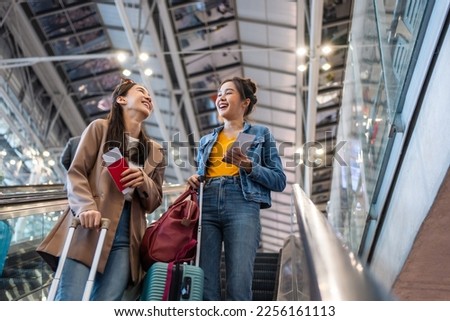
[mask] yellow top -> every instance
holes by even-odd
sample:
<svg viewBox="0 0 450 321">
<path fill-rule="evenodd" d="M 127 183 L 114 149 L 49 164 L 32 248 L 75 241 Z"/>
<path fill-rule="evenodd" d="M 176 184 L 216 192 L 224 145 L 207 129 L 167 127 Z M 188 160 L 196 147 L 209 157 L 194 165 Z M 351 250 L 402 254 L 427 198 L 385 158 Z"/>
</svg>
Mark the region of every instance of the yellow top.
<svg viewBox="0 0 450 321">
<path fill-rule="evenodd" d="M 236 139 L 236 137 L 228 137 L 221 131 L 218 136 L 217 140 L 212 148 L 208 161 L 208 164 L 206 174 L 207 177 L 232 176 L 239 175 L 239 168 L 235 165 L 227 163 L 222 160 L 227 150 L 233 143 Z"/>
</svg>

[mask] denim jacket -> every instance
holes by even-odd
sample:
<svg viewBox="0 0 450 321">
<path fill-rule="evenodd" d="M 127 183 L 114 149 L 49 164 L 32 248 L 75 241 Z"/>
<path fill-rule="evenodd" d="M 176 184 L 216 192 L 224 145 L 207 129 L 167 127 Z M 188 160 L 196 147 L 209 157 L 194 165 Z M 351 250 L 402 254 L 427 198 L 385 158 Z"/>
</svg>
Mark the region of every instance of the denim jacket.
<svg viewBox="0 0 450 321">
<path fill-rule="evenodd" d="M 247 155 L 252 161 L 252 171 L 248 174 L 242 169 L 240 169 L 240 179 L 243 192 L 246 200 L 260 203 L 260 208 L 267 208 L 271 207 L 271 191 L 282 192 L 286 186 L 286 177 L 283 171 L 282 164 L 276 145 L 275 140 L 273 136 L 267 127 L 259 125 L 252 125 L 246 122 L 244 125 L 243 132 L 255 135 L 254 140 L 247 150 Z M 197 157 L 197 163 L 198 167 L 197 174 L 204 177 L 206 173 L 206 167 L 212 148 L 218 137 L 219 132 L 223 129 L 223 126 L 214 129 L 212 133 L 207 134 L 200 139 Z"/>
</svg>

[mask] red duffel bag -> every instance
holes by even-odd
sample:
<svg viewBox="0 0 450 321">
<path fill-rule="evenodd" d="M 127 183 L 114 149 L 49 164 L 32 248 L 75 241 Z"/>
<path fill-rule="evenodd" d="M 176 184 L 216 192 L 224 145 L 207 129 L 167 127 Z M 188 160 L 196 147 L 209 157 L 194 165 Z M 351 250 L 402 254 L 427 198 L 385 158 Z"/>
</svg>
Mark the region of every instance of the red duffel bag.
<svg viewBox="0 0 450 321">
<path fill-rule="evenodd" d="M 196 190 L 189 188 L 182 194 L 171 204 L 166 212 L 156 221 L 147 227 L 145 234 L 140 245 L 140 259 L 143 268 L 147 271 L 154 262 L 164 262 L 168 263 L 173 261 L 177 258 L 177 262 L 186 262 L 194 259 L 196 249 L 195 244 L 192 240 L 196 241 L 199 215 L 198 199 Z"/>
</svg>

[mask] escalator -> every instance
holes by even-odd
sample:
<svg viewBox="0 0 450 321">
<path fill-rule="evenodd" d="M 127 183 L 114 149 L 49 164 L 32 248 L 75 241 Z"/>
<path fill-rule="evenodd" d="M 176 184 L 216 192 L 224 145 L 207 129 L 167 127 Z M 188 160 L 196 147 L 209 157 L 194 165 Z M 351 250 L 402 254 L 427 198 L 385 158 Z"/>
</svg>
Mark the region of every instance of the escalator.
<svg viewBox="0 0 450 321">
<path fill-rule="evenodd" d="M 374 300 L 391 300 L 389 293 L 380 287 L 367 270 L 341 243 L 322 214 L 298 186 L 294 184 L 294 202 L 292 210 L 295 215 L 300 232 L 289 236 L 279 253 L 258 253 L 254 268 L 253 301 Z M 53 272 L 35 251 L 38 245 L 51 229 L 68 204 L 63 184 L 47 186 L 0 187 L 0 220 L 11 226 L 13 232 L 0 281 L 0 301 L 41 301 L 46 299 Z M 184 191 L 185 186 L 171 186 L 163 189 L 164 199 L 162 206 L 147 216 L 149 223 L 158 218 L 178 195 Z M 333 284 L 332 290 L 327 284 Z"/>
<path fill-rule="evenodd" d="M 28 241 L 12 247 L 10 249 L 3 273 L 0 279 L 0 301 L 16 301 L 20 300 L 39 301 L 46 297 L 47 289 L 52 279 L 53 272 L 35 251 L 39 242 L 33 241 Z"/>
<path fill-rule="evenodd" d="M 51 282 L 52 272 L 48 266 L 35 251 L 36 247 L 51 228 L 67 205 L 67 198 L 63 185 L 39 185 L 33 186 L 0 187 L 0 220 L 7 224 L 11 227 L 12 233 L 4 264 L 3 271 L 0 278 L 0 301 L 40 301 L 46 298 L 47 288 Z"/>
</svg>

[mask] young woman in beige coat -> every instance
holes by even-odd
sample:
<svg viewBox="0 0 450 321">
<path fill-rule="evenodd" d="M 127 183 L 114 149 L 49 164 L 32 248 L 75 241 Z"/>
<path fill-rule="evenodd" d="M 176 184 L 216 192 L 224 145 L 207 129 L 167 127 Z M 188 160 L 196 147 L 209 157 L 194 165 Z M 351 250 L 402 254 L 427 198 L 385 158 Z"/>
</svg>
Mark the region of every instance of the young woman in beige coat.
<svg viewBox="0 0 450 321">
<path fill-rule="evenodd" d="M 139 245 L 145 231 L 146 223 L 145 215 L 154 211 L 162 203 L 162 188 L 165 165 L 165 157 L 161 146 L 147 137 L 143 129 L 143 121 L 150 116 L 153 107 L 151 98 L 146 88 L 125 78 L 113 91 L 113 104 L 107 119 L 95 120 L 83 132 L 78 150 L 68 172 L 68 198 L 70 208 L 38 248 L 38 252 L 51 263 L 50 258 L 55 258 L 60 255 L 69 224 L 74 216 L 79 217 L 82 228 L 77 228 L 64 266 L 55 300 L 81 300 L 99 233 L 101 218 L 109 218 L 111 222 L 104 244 L 92 293 L 91 300 L 121 300 L 127 286 L 139 283 L 143 276 L 139 258 Z M 130 168 L 123 172 L 121 182 L 126 186 L 132 190 L 125 195 L 117 188 L 102 158 L 103 154 L 117 146 L 128 161 Z"/>
</svg>

